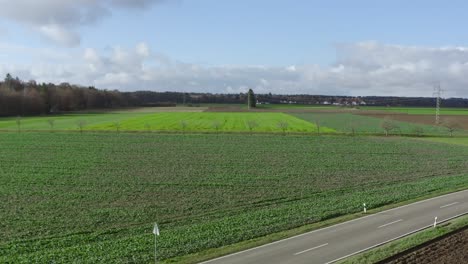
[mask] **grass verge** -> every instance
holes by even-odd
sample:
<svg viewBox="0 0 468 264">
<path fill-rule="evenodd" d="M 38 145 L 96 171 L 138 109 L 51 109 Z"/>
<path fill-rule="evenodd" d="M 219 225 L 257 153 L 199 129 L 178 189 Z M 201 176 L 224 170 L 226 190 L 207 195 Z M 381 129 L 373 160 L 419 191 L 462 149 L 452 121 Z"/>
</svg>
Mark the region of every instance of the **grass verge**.
<svg viewBox="0 0 468 264">
<path fill-rule="evenodd" d="M 288 230 L 226 246 L 207 250 L 192 254 L 165 260 L 163 263 L 182 263 L 187 264 L 200 262 L 230 254 L 249 249 L 291 237 L 344 222 L 359 218 L 365 215 L 373 214 L 394 208 L 431 198 L 468 189 L 468 185 L 449 191 L 437 191 L 421 197 L 394 204 L 392 204 L 368 210 L 367 214 L 361 213 L 346 215 Z M 375 263 L 374 260 L 376 261 L 384 259 L 405 250 L 462 227 L 468 225 L 468 217 L 466 216 L 449 222 L 454 224 L 448 225 L 445 223 L 435 229 L 427 230 L 390 243 L 383 246 L 359 255 L 354 256 L 346 260 L 345 264 L 356 263 Z M 371 257 L 374 253 L 377 257 Z M 367 262 L 368 258 L 371 262 Z M 412 238 L 417 235 L 417 238 Z M 426 235 L 419 235 L 424 233 Z"/>
</svg>

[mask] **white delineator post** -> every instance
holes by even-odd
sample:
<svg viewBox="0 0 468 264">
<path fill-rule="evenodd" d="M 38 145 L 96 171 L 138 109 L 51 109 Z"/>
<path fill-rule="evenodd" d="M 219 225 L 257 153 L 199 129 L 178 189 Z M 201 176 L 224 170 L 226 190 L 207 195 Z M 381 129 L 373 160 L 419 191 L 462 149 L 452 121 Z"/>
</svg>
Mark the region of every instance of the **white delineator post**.
<svg viewBox="0 0 468 264">
<path fill-rule="evenodd" d="M 160 235 L 159 230 L 157 223 L 155 223 L 154 226 L 153 230 L 153 234 L 155 235 L 155 263 L 157 263 L 157 243 L 156 245 L 157 240 L 156 237 Z"/>
<path fill-rule="evenodd" d="M 437 224 L 437 217 L 435 217 L 434 223 L 433 227 L 435 228 Z"/>
<path fill-rule="evenodd" d="M 367 211 L 366 205 L 367 204 L 363 203 L 363 207 L 364 209 L 363 208 L 365 214 Z"/>
</svg>

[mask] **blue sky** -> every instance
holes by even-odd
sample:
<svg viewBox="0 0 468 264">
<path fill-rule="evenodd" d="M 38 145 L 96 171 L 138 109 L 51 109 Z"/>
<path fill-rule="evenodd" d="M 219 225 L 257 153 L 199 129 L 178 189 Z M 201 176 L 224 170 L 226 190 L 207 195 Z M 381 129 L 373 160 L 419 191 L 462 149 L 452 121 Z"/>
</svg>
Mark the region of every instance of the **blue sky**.
<svg viewBox="0 0 468 264">
<path fill-rule="evenodd" d="M 14 1 L 0 0 L 0 74 L 11 72 L 21 78 L 55 82 L 67 81 L 84 85 L 95 85 L 101 88 L 128 90 L 166 90 L 220 92 L 240 92 L 252 87 L 261 92 L 362 95 L 415 95 L 428 96 L 432 94 L 431 85 L 438 80 L 448 91 L 446 96 L 468 96 L 464 89 L 468 82 L 464 77 L 468 70 L 468 33 L 466 29 L 468 4 L 462 1 L 360 1 L 250 0 L 224 1 L 216 0 L 18 0 Z"/>
</svg>

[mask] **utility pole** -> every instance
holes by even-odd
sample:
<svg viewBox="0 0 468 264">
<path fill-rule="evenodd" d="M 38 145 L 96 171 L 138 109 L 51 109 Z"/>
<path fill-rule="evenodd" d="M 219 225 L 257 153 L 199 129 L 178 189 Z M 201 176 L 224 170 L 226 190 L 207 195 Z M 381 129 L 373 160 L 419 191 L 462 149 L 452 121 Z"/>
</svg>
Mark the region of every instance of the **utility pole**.
<svg viewBox="0 0 468 264">
<path fill-rule="evenodd" d="M 440 113 L 441 95 L 443 90 L 441 89 L 440 82 L 437 82 L 434 88 L 434 93 L 433 93 L 436 98 L 436 108 L 435 123 L 436 125 L 440 124 Z"/>
</svg>

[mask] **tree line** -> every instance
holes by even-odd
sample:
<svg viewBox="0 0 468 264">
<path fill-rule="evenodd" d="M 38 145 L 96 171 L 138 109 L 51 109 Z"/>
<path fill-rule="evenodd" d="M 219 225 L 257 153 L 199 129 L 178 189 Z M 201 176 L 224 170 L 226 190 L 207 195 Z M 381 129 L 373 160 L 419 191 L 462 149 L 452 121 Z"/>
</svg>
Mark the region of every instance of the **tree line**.
<svg viewBox="0 0 468 264">
<path fill-rule="evenodd" d="M 0 116 L 19 116 L 52 114 L 61 112 L 72 111 L 126 107 L 157 106 L 173 106 L 178 105 L 196 106 L 209 103 L 228 104 L 245 104 L 247 101 L 250 107 L 255 107 L 255 103 L 284 104 L 333 104 L 347 106 L 372 105 L 379 106 L 422 106 L 431 107 L 435 105 L 435 98 L 421 97 L 390 97 L 364 96 L 360 97 L 344 96 L 312 95 L 300 94 L 294 95 L 260 94 L 253 94 L 252 89 L 248 93 L 228 94 L 198 93 L 168 92 L 142 91 L 130 92 L 120 92 L 116 90 L 101 90 L 94 87 L 87 87 L 65 83 L 58 84 L 48 83 L 38 83 L 34 80 L 28 81 L 22 81 L 18 77 L 13 78 L 11 74 L 7 74 L 4 80 L 0 82 Z M 468 107 L 468 99 L 460 98 L 450 98 L 441 100 L 444 107 Z"/>
<path fill-rule="evenodd" d="M 126 106 L 126 101 L 124 97 L 120 92 L 116 91 L 99 90 L 93 87 L 83 87 L 66 83 L 62 83 L 58 85 L 50 83 L 45 83 L 39 84 L 34 81 L 23 82 L 18 77 L 14 78 L 8 73 L 4 81 L 0 83 L 0 116 L 19 116 L 48 114 L 65 111 L 74 111 L 88 109 L 110 108 Z"/>
</svg>

